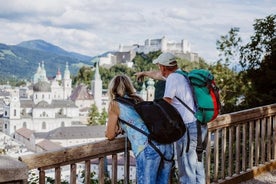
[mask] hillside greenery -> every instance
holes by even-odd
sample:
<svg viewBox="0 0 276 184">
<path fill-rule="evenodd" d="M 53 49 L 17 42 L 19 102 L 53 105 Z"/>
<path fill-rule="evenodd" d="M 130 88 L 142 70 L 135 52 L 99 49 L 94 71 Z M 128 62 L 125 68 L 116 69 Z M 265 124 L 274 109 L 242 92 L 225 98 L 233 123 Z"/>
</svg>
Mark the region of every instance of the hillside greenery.
<svg viewBox="0 0 276 184">
<path fill-rule="evenodd" d="M 62 73 L 65 69 L 66 62 L 68 65 L 72 75 L 76 75 L 81 66 L 86 66 L 92 65 L 91 61 L 91 57 L 79 55 L 75 53 L 67 52 L 60 48 L 56 46 L 50 44 L 41 40 L 37 40 L 33 41 L 25 42 L 23 43 L 25 44 L 11 45 L 0 44 L 0 84 L 4 84 L 9 80 L 14 86 L 20 80 L 31 80 L 37 69 L 39 63 L 44 61 L 46 70 L 48 76 L 55 76 L 59 67 Z"/>
</svg>

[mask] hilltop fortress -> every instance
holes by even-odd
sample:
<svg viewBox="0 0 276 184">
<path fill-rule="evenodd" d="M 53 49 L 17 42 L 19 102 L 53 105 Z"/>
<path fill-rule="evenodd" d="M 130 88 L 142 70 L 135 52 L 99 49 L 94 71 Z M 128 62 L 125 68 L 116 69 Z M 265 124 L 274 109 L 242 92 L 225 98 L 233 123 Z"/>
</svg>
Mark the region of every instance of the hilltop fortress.
<svg viewBox="0 0 276 184">
<path fill-rule="evenodd" d="M 109 67 L 115 64 L 116 64 L 120 63 L 125 64 L 129 67 L 132 67 L 133 63 L 132 64 L 132 59 L 135 57 L 136 53 L 143 53 L 147 54 L 150 52 L 159 51 L 159 50 L 163 52 L 170 52 L 174 54 L 178 57 L 181 58 L 186 59 L 193 62 L 197 62 L 199 61 L 199 57 L 198 53 L 195 53 L 191 51 L 191 45 L 188 41 L 183 39 L 179 42 L 177 42 L 169 41 L 165 36 L 159 39 L 146 39 L 144 43 L 144 45 L 135 44 L 131 45 L 126 45 L 120 44 L 117 52 L 109 53 L 103 56 L 99 57 L 99 62 L 101 66 Z"/>
</svg>

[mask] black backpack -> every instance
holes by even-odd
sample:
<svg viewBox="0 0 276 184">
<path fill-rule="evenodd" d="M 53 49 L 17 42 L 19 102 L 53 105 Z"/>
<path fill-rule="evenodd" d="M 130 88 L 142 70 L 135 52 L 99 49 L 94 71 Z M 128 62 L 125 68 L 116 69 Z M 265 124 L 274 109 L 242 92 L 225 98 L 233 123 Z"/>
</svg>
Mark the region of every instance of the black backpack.
<svg viewBox="0 0 276 184">
<path fill-rule="evenodd" d="M 114 99 L 118 102 L 128 105 L 133 106 L 136 111 L 140 116 L 149 130 L 149 134 L 146 132 L 140 129 L 134 125 L 126 121 L 119 118 L 121 122 L 126 124 L 134 129 L 147 136 L 149 144 L 158 152 L 162 159 L 169 161 L 173 161 L 173 157 L 169 159 L 164 157 L 164 156 L 156 146 L 152 142 L 152 140 L 157 142 L 161 144 L 170 144 L 180 139 L 184 135 L 186 131 L 186 127 L 183 121 L 181 116 L 175 107 L 174 107 L 163 99 L 157 99 L 153 101 L 146 101 L 135 103 L 132 99 L 121 97 L 117 97 Z"/>
<path fill-rule="evenodd" d="M 169 144 L 174 142 L 180 139 L 186 132 L 186 128 L 184 123 L 177 109 L 163 99 L 157 99 L 153 101 L 146 101 L 140 102 L 136 104 L 131 99 L 120 97 L 118 97 L 114 100 L 128 105 L 133 106 L 136 111 L 140 116 L 145 123 L 150 133 L 146 136 L 150 139 L 162 144 Z"/>
</svg>

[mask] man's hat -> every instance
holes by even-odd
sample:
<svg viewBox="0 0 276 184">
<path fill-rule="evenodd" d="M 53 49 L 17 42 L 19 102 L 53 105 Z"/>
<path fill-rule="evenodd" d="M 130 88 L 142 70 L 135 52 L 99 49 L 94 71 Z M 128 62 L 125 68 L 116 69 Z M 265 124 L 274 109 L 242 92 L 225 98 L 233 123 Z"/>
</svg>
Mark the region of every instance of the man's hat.
<svg viewBox="0 0 276 184">
<path fill-rule="evenodd" d="M 163 53 L 160 55 L 159 56 L 157 59 L 153 60 L 153 64 L 158 64 L 166 66 L 174 66 L 178 63 L 176 63 L 176 58 L 172 53 L 166 52 L 164 53 Z"/>
</svg>

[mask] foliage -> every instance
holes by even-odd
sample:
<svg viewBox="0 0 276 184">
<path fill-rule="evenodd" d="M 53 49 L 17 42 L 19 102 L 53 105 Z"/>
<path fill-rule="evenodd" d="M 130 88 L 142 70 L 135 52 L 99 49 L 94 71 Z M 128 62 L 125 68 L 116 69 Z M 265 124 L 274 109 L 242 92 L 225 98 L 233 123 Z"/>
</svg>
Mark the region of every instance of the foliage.
<svg viewBox="0 0 276 184">
<path fill-rule="evenodd" d="M 177 60 L 179 67 L 180 68 L 186 71 L 190 71 L 194 69 L 206 69 L 210 66 L 201 58 L 200 57 L 198 62 L 192 62 L 186 59 L 177 58 Z"/>
<path fill-rule="evenodd" d="M 273 50 L 275 51 L 276 28 L 276 15 L 270 15 L 263 19 L 256 19 L 254 24 L 253 25 L 255 32 L 253 36 L 251 36 L 251 39 L 249 43 L 244 46 L 241 47 L 240 52 L 241 50 L 241 54 L 240 56 L 241 60 L 240 62 L 244 69 L 248 69 L 250 70 L 259 68 L 264 59 L 265 56 L 272 54 Z"/>
<path fill-rule="evenodd" d="M 230 76 L 234 78 L 229 83 L 223 80 L 223 85 L 228 86 L 229 89 L 224 91 L 225 95 L 222 97 L 224 100 L 224 106 L 227 112 L 248 108 L 275 103 L 276 95 L 276 66 L 275 62 L 276 48 L 276 15 L 271 15 L 263 19 L 256 19 L 253 26 L 255 31 L 254 35 L 250 37 L 252 39 L 246 44 L 241 46 L 241 40 L 238 35 L 239 29 L 237 28 L 231 28 L 227 36 L 222 36 L 220 41 L 217 41 L 217 49 L 219 50 L 221 59 L 218 61 L 217 65 L 221 65 L 228 66 L 236 62 L 237 58 L 243 71 L 236 73 L 236 71 Z M 219 76 L 222 77 L 223 73 Z M 232 90 L 233 94 L 230 94 Z"/>
<path fill-rule="evenodd" d="M 97 122 L 101 125 L 105 125 L 106 123 L 106 122 L 108 115 L 106 109 L 104 108 L 100 114 L 99 120 L 98 121 L 100 122 Z"/>
<path fill-rule="evenodd" d="M 48 50 L 43 51 L 34 49 L 26 48 L 17 45 L 11 46 L 3 44 L 0 44 L 0 78 L 5 80 L 5 81 L 13 79 L 25 79 L 30 80 L 33 76 L 37 69 L 38 63 L 44 61 L 45 63 L 45 68 L 49 76 L 55 76 L 56 72 L 57 72 L 58 68 L 65 68 L 66 62 L 70 63 L 70 72 L 75 75 L 81 66 L 86 65 L 91 65 L 90 60 L 81 60 L 76 57 L 70 56 L 70 53 L 66 54 L 57 52 L 53 53 Z M 91 57 L 86 57 L 89 58 Z"/>
<path fill-rule="evenodd" d="M 238 63 L 240 44 L 242 41 L 240 37 L 238 36 L 239 28 L 235 27 L 237 28 L 231 28 L 227 35 L 221 36 L 219 41 L 218 39 L 216 43 L 219 53 L 219 58 L 218 62 L 223 64 L 228 67 L 232 64 L 232 65 Z"/>
<path fill-rule="evenodd" d="M 95 104 L 93 104 L 90 109 L 87 122 L 88 122 L 89 125 L 99 125 L 100 114 Z"/>
<path fill-rule="evenodd" d="M 90 67 L 86 66 L 84 66 L 80 68 L 76 76 L 72 77 L 73 79 L 72 81 L 73 85 L 81 84 L 82 83 L 88 85 L 90 85 L 90 83 L 92 79 L 93 73 Z"/>
<path fill-rule="evenodd" d="M 39 183 L 39 177 L 35 172 L 34 170 L 30 170 L 28 173 L 28 184 L 35 184 Z M 51 177 L 46 176 L 46 183 L 49 184 L 55 184 L 55 179 L 54 179 Z M 65 180 L 63 180 L 62 179 L 61 184 L 69 184 L 69 182 Z"/>
<path fill-rule="evenodd" d="M 94 177 L 96 173 L 95 172 L 91 172 L 90 175 L 91 180 L 90 178 L 90 184 L 98 184 L 98 179 L 97 181 Z M 85 171 L 83 171 L 85 170 L 81 171 L 81 175 L 80 178 L 83 178 L 82 183 L 85 183 Z"/>
<path fill-rule="evenodd" d="M 220 95 L 222 107 L 221 113 L 226 113 L 235 111 L 240 110 L 238 106 L 240 102 L 239 102 L 245 92 L 246 89 L 240 74 L 236 70 L 239 58 L 239 53 L 240 45 L 242 42 L 241 38 L 238 36 L 239 28 L 231 28 L 227 35 L 221 36 L 219 41 L 218 39 L 216 43 L 219 54 L 219 59 L 215 65 L 211 69 L 215 76 L 216 82 L 220 89 Z M 232 65 L 232 70 L 230 69 Z"/>
</svg>

